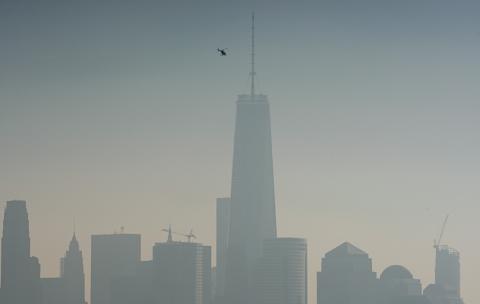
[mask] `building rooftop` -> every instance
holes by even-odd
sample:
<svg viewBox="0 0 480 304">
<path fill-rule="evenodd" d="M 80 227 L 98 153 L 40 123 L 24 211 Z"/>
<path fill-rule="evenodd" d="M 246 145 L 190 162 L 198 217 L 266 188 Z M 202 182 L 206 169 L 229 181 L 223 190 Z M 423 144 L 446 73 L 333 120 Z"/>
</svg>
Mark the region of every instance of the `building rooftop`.
<svg viewBox="0 0 480 304">
<path fill-rule="evenodd" d="M 398 265 L 393 265 L 388 267 L 387 267 L 382 273 L 380 277 L 381 280 L 395 280 L 410 279 L 414 278 L 410 271 L 406 268 L 402 266 Z"/>
<path fill-rule="evenodd" d="M 326 254 L 325 256 L 327 257 L 352 256 L 360 255 L 363 256 L 368 256 L 368 254 L 362 250 L 348 242 L 344 242 L 344 243 L 340 245 Z"/>
<path fill-rule="evenodd" d="M 16 206 L 14 205 L 26 206 L 26 201 L 24 200 L 9 200 L 11 201 L 7 201 L 7 206 Z"/>
</svg>

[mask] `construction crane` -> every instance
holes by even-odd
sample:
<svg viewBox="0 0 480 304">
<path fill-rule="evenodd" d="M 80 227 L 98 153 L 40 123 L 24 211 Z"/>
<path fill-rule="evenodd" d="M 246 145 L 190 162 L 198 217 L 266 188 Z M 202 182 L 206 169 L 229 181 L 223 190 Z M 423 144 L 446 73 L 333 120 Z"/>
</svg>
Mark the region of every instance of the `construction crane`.
<svg viewBox="0 0 480 304">
<path fill-rule="evenodd" d="M 197 238 L 196 235 L 193 234 L 193 230 L 192 228 L 188 234 L 187 234 L 176 232 L 171 230 L 171 226 L 170 224 L 168 229 L 162 229 L 163 232 L 167 232 L 168 234 L 168 238 L 167 242 L 172 242 L 173 240 L 172 236 L 173 234 L 182 236 L 187 238 L 188 243 L 192 242 L 192 239 L 196 239 Z"/>
<path fill-rule="evenodd" d="M 441 243 L 445 230 L 446 226 L 449 216 L 449 214 L 447 214 L 443 222 L 440 234 L 438 238 L 438 240 L 434 240 L 434 248 L 437 249 L 440 247 Z"/>
</svg>

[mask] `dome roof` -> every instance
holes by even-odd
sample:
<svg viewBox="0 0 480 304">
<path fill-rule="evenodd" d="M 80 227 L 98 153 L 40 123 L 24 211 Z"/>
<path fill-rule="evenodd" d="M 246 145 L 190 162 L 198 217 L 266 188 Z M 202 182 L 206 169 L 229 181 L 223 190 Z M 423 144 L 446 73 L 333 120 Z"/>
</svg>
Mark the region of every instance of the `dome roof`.
<svg viewBox="0 0 480 304">
<path fill-rule="evenodd" d="M 424 295 L 428 297 L 446 297 L 447 295 L 447 294 L 443 286 L 436 284 L 429 284 L 424 290 Z"/>
<path fill-rule="evenodd" d="M 409 279 L 413 279 L 413 276 L 410 271 L 406 268 L 402 266 L 398 265 L 393 265 L 388 267 L 382 272 L 382 273 L 380 277 L 381 280 L 390 280 Z"/>
</svg>

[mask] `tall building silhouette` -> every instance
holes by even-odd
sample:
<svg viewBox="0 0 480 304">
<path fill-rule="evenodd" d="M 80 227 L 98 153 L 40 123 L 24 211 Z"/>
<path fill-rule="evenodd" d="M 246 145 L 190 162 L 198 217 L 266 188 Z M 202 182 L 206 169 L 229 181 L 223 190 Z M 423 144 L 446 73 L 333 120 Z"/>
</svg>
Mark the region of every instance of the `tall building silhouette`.
<svg viewBox="0 0 480 304">
<path fill-rule="evenodd" d="M 256 304 L 307 304 L 307 243 L 305 239 L 297 238 L 277 238 L 270 240 L 265 240 L 263 250 L 263 256 L 260 260 L 257 270 L 256 283 L 257 290 L 256 295 Z"/>
<path fill-rule="evenodd" d="M 74 234 L 64 257 L 60 261 L 60 276 L 51 278 L 41 278 L 42 294 L 42 304 L 85 304 L 85 296 L 83 264 L 82 253 L 80 250 L 78 242 Z"/>
<path fill-rule="evenodd" d="M 93 235 L 91 241 L 91 304 L 111 304 L 111 296 L 113 283 L 117 278 L 135 275 L 137 268 L 140 264 L 141 244 L 141 236 L 138 234 L 123 234 L 99 235 Z"/>
<path fill-rule="evenodd" d="M 216 207 L 216 258 L 215 283 L 215 297 L 220 304 L 224 296 L 225 290 L 226 268 L 226 264 L 230 224 L 231 198 L 217 198 Z"/>
<path fill-rule="evenodd" d="M 61 277 L 64 283 L 65 293 L 65 304 L 85 304 L 85 277 L 84 273 L 82 252 L 75 234 L 74 234 L 65 255 L 61 260 Z"/>
<path fill-rule="evenodd" d="M 367 253 L 347 242 L 345 242 L 326 254 L 322 261 L 322 271 L 317 274 L 317 304 L 371 304 L 376 303 L 378 295 L 378 281 L 376 277 L 376 273 L 372 271 L 372 261 Z"/>
<path fill-rule="evenodd" d="M 155 294 L 158 289 L 158 286 L 154 286 L 153 277 L 153 261 L 142 261 L 138 266 L 135 273 L 119 276 L 113 279 L 111 291 L 111 303 L 118 304 L 159 304 L 159 302 L 154 299 Z"/>
<path fill-rule="evenodd" d="M 276 237 L 276 226 L 272 150 L 268 96 L 255 94 L 254 45 L 254 19 L 252 15 L 252 51 L 251 90 L 249 95 L 240 95 L 236 104 L 236 113 L 231 190 L 231 221 L 229 235 L 227 255 L 226 286 L 225 285 L 226 301 L 230 304 L 248 304 L 252 303 L 255 267 L 262 254 L 262 247 L 264 239 L 272 239 Z"/>
<path fill-rule="evenodd" d="M 448 304 L 462 304 L 463 302 L 461 298 L 460 287 L 460 256 L 459 252 L 451 247 L 444 245 L 440 246 L 436 246 L 435 277 L 435 285 L 439 286 L 444 291 Z"/>
<path fill-rule="evenodd" d="M 156 243 L 153 249 L 153 263 L 152 261 L 154 294 L 155 303 L 182 304 L 212 304 L 211 285 L 211 247 L 197 243 L 189 242 L 175 242 L 169 234 L 168 241 L 163 243 Z"/>
<path fill-rule="evenodd" d="M 8 201 L 4 214 L 2 244 L 1 271 L 1 286 L 3 299 L 2 303 L 11 304 L 32 304 L 39 303 L 41 298 L 40 273 L 40 265 L 36 257 L 31 257 L 30 252 L 29 220 L 25 201 L 17 200 L 15 201 Z"/>
</svg>

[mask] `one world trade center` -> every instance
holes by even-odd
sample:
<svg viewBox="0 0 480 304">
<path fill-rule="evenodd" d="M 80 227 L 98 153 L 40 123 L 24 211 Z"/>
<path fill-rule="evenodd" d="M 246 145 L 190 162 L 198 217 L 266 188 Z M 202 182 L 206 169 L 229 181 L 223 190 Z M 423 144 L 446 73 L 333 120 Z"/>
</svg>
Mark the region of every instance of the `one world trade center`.
<svg viewBox="0 0 480 304">
<path fill-rule="evenodd" d="M 276 223 L 273 166 L 269 106 L 267 95 L 255 94 L 255 73 L 254 16 L 252 16 L 251 87 L 250 94 L 240 95 L 236 103 L 236 113 L 231 191 L 231 218 L 226 263 L 225 304 L 253 304 L 255 295 L 255 274 L 257 261 L 262 255 L 262 245 L 264 240 L 276 238 Z"/>
</svg>

